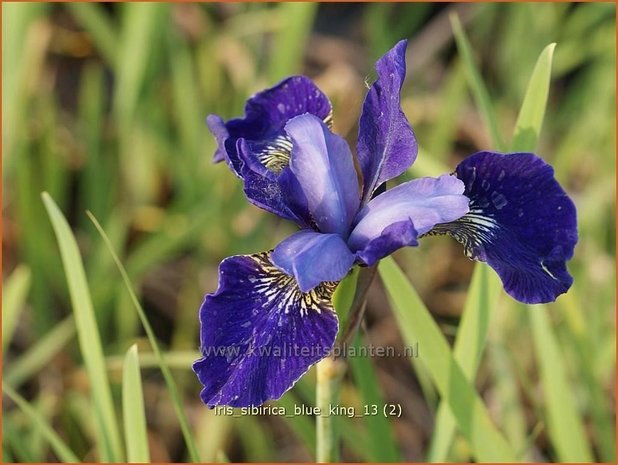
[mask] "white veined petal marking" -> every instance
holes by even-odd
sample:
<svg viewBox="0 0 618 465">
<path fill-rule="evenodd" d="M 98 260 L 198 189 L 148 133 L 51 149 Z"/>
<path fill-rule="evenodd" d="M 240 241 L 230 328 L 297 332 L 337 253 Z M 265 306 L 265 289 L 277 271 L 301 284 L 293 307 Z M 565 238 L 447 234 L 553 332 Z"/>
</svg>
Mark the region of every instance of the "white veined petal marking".
<svg viewBox="0 0 618 465">
<path fill-rule="evenodd" d="M 289 163 L 292 146 L 291 140 L 286 135 L 280 135 L 266 145 L 257 155 L 261 163 L 268 169 L 276 173 L 281 172 Z"/>
<path fill-rule="evenodd" d="M 256 293 L 260 294 L 267 299 L 265 306 L 275 300 L 280 300 L 281 306 L 285 308 L 285 312 L 288 313 L 290 308 L 298 307 L 300 311 L 301 316 L 306 316 L 310 310 L 320 314 L 325 307 L 332 307 L 331 300 L 333 294 L 339 282 L 324 282 L 308 292 L 304 293 L 300 290 L 294 278 L 281 271 L 273 265 L 270 259 L 270 252 L 263 252 L 263 253 L 252 255 L 251 259 L 255 261 L 257 267 L 261 276 L 256 276 L 251 279 L 255 286 Z"/>
<path fill-rule="evenodd" d="M 478 214 L 482 211 L 473 208 L 464 216 L 453 222 L 438 224 L 430 231 L 422 236 L 437 235 L 441 235 L 448 234 L 463 245 L 465 255 L 472 259 L 477 259 L 479 255 L 478 250 L 483 248 L 484 245 L 491 242 L 494 237 L 494 230 L 499 227 L 496 221 L 492 218 L 482 214 Z"/>
<path fill-rule="evenodd" d="M 333 110 L 331 109 L 329 113 L 323 120 L 323 121 L 329 129 L 332 129 L 333 125 Z"/>
<path fill-rule="evenodd" d="M 548 275 L 553 279 L 557 281 L 559 281 L 557 277 L 551 273 L 547 267 L 545 265 L 543 261 L 541 261 L 540 265 L 544 272 Z"/>
<path fill-rule="evenodd" d="M 478 259 L 480 250 L 487 244 L 491 242 L 494 237 L 494 229 L 498 228 L 497 222 L 492 218 L 485 215 L 479 214 L 482 210 L 472 208 L 467 214 L 455 221 L 450 223 L 437 224 L 432 230 L 424 235 L 440 235 L 447 234 L 453 237 L 464 246 L 464 252 L 470 259 Z M 540 261 L 540 266 L 543 271 L 554 280 L 560 281 L 547 267 L 543 261 Z"/>
<path fill-rule="evenodd" d="M 287 135 L 278 135 L 275 139 L 268 141 L 262 149 L 258 152 L 257 156 L 260 162 L 269 170 L 277 174 L 281 172 L 284 168 L 288 166 L 292 149 L 292 141 Z M 332 129 L 333 123 L 333 114 L 332 109 L 323 121 L 329 129 Z"/>
</svg>

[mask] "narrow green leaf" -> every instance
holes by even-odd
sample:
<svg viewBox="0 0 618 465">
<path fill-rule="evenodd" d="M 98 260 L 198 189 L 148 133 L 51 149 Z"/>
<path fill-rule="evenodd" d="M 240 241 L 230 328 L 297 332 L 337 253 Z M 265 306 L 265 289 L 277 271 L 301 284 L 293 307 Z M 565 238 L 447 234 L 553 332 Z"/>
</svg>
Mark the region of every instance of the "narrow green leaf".
<svg viewBox="0 0 618 465">
<path fill-rule="evenodd" d="M 5 440 L 3 441 L 2 448 L 2 459 L 3 463 L 13 463 L 17 461 L 13 458 L 13 457 L 8 449 L 9 449 L 7 434 L 7 428 L 4 424 L 3 427 L 3 432 Z"/>
<path fill-rule="evenodd" d="M 479 395 L 474 388 L 467 380 L 461 367 L 454 358 L 447 341 L 418 295 L 391 257 L 380 261 L 379 269 L 390 302 L 405 342 L 410 345 L 418 343 L 420 358 L 430 373 L 441 396 L 449 406 L 459 429 L 468 442 L 472 452 L 478 461 L 499 462 L 516 462 L 516 455 L 501 433 L 495 427 Z"/>
<path fill-rule="evenodd" d="M 75 454 L 58 435 L 45 419 L 43 419 L 37 411 L 22 397 L 8 385 L 3 384 L 3 391 L 30 419 L 35 427 L 39 430 L 42 435 L 49 443 L 59 460 L 66 463 L 79 463 L 80 461 Z"/>
<path fill-rule="evenodd" d="M 40 75 L 40 71 L 47 49 L 48 34 L 39 27 L 37 20 L 46 13 L 50 6 L 41 2 L 30 2 L 10 3 L 2 3 L 2 68 L 11 71 L 3 73 L 2 84 L 2 173 L 3 179 L 8 179 L 9 175 L 14 176 L 14 170 L 20 159 L 19 154 L 14 149 L 28 127 L 24 123 L 25 110 L 28 106 L 30 77 Z"/>
<path fill-rule="evenodd" d="M 603 377 L 590 360 L 601 359 L 599 348 L 590 324 L 585 315 L 581 310 L 583 308 L 574 288 L 557 301 L 557 307 L 560 309 L 570 335 L 569 339 L 575 348 L 576 359 L 578 360 L 579 374 L 587 389 L 589 398 L 590 414 L 601 461 L 613 463 L 616 455 L 615 432 L 615 424 L 611 404 L 612 400 L 605 395 L 604 383 L 600 381 Z M 615 332 L 608 342 L 611 347 L 611 365 L 614 369 L 615 351 Z"/>
<path fill-rule="evenodd" d="M 76 118 L 79 123 L 77 134 L 83 144 L 86 158 L 80 174 L 82 180 L 78 194 L 79 203 L 77 208 L 81 209 L 90 208 L 103 218 L 108 218 L 108 212 L 115 207 L 114 214 L 118 215 L 120 209 L 109 196 L 109 192 L 115 191 L 117 182 L 114 164 L 110 158 L 105 156 L 104 127 L 106 97 L 104 83 L 104 71 L 101 64 L 89 63 L 84 68 L 82 72 L 78 92 L 78 105 Z M 92 269 L 105 266 L 106 262 L 100 264 L 95 255 L 89 262 L 88 274 L 94 280 L 97 276 L 91 273 Z M 79 225 L 83 228 L 88 220 L 80 217 Z M 86 5 L 86 3 L 72 3 L 69 5 Z M 93 301 L 97 302 L 96 291 Z"/>
<path fill-rule="evenodd" d="M 542 126 L 549 92 L 553 54 L 556 44 L 552 43 L 545 48 L 538 58 L 528 85 L 516 124 L 513 138 L 512 147 L 512 152 L 525 151 L 532 151 L 536 148 Z"/>
<path fill-rule="evenodd" d="M 203 130 L 203 100 L 198 91 L 198 84 L 193 59 L 190 48 L 185 41 L 170 32 L 168 43 L 169 56 L 171 71 L 171 80 L 175 113 L 175 121 L 179 133 L 181 146 L 184 154 L 181 161 L 170 159 L 170 171 L 178 170 L 179 175 L 183 176 L 178 181 L 186 185 L 182 191 L 192 192 L 200 182 L 197 177 L 200 173 L 196 172 L 195 167 L 199 165 L 199 160 L 202 153 L 205 137 Z"/>
<path fill-rule="evenodd" d="M 391 423 L 388 417 L 381 415 L 369 415 L 362 417 L 368 432 L 368 444 L 366 444 L 370 462 L 401 462 L 401 458 L 393 432 Z M 381 393 L 379 381 L 371 358 L 362 356 L 348 358 L 356 386 L 359 390 L 363 405 L 376 405 L 381 406 L 385 404 L 384 399 Z M 355 344 L 356 348 L 360 348 L 360 336 L 356 336 Z"/>
<path fill-rule="evenodd" d="M 326 357 L 316 364 L 316 407 L 320 409 L 320 414 L 316 416 L 316 462 L 338 462 L 340 455 L 340 429 L 341 423 L 337 417 L 329 414 L 330 405 L 338 405 L 340 401 L 342 379 L 345 371 L 345 365 L 341 360 L 330 357 Z"/>
<path fill-rule="evenodd" d="M 498 341 L 489 345 L 490 366 L 493 368 L 496 397 L 499 401 L 499 418 L 506 437 L 513 448 L 517 451 L 519 460 L 526 461 L 531 460 L 528 452 L 535 439 L 527 437 L 528 433 L 525 415 L 527 411 L 522 404 L 520 396 L 518 381 L 512 362 L 506 349 Z"/>
<path fill-rule="evenodd" d="M 124 428 L 128 462 L 135 463 L 148 463 L 150 459 L 142 386 L 137 345 L 135 343 L 127 352 L 125 357 L 123 370 L 122 389 L 123 413 Z"/>
<path fill-rule="evenodd" d="M 235 424 L 236 419 L 231 416 L 218 414 L 213 410 L 207 409 L 201 409 L 197 415 L 194 430 L 195 437 L 201 438 L 198 443 L 200 457 L 205 462 L 214 462 L 219 461 L 220 455 L 224 453 L 226 447 L 229 443 L 228 440 Z"/>
<path fill-rule="evenodd" d="M 103 6 L 97 3 L 79 2 L 66 3 L 66 6 L 77 21 L 90 35 L 90 37 L 103 57 L 112 68 L 116 65 L 116 58 L 119 51 L 118 44 L 118 34 L 109 17 L 103 9 Z"/>
<path fill-rule="evenodd" d="M 371 462 L 368 450 L 366 446 L 368 442 L 367 434 L 359 428 L 354 420 L 346 417 L 338 417 L 341 436 L 343 443 L 342 447 L 350 451 L 352 455 L 359 458 L 359 462 Z"/>
<path fill-rule="evenodd" d="M 167 16 L 168 5 L 157 3 L 143 2 L 145 3 L 127 3 L 121 5 L 122 22 L 117 53 L 117 88 L 114 101 L 114 109 L 120 131 L 124 134 L 131 129 L 135 110 L 138 103 L 139 94 L 144 85 L 148 62 L 155 50 L 153 43 L 162 29 L 160 24 Z"/>
<path fill-rule="evenodd" d="M 468 95 L 468 88 L 465 75 L 465 70 L 461 60 L 459 57 L 452 62 L 445 74 L 445 78 L 440 92 L 439 103 L 436 107 L 437 113 L 431 123 L 431 130 L 428 135 L 425 143 L 429 152 L 436 155 L 438 160 L 444 162 L 453 151 L 455 142 L 458 138 L 457 133 L 460 128 L 460 121 L 461 113 L 452 109 L 462 108 L 465 106 Z M 421 160 L 421 153 L 418 154 L 417 161 Z M 438 176 L 448 171 L 443 171 L 435 176 Z M 432 161 L 437 158 L 433 157 Z"/>
<path fill-rule="evenodd" d="M 346 327 L 350 309 L 352 305 L 356 291 L 359 273 L 359 268 L 354 268 L 351 273 L 350 273 L 339 283 L 333 296 L 333 304 L 339 320 L 339 327 L 344 328 Z M 338 334 L 341 336 L 342 332 Z"/>
<path fill-rule="evenodd" d="M 427 151 L 424 147 L 420 146 L 418 156 L 414 164 L 406 171 L 416 177 L 424 177 L 428 176 L 432 177 L 436 177 L 448 172 L 451 170 L 448 165 L 442 161 L 434 154 Z"/>
<path fill-rule="evenodd" d="M 19 315 L 24 305 L 30 287 L 31 275 L 29 268 L 24 265 L 19 265 L 8 278 L 3 285 L 2 302 L 2 349 L 6 350 L 12 339 Z"/>
<path fill-rule="evenodd" d="M 477 106 L 489 131 L 492 141 L 496 149 L 500 151 L 505 151 L 505 146 L 501 137 L 495 112 L 488 92 L 475 62 L 470 44 L 457 14 L 451 14 L 450 19 L 456 42 L 459 53 L 464 63 L 467 79 Z"/>
<path fill-rule="evenodd" d="M 133 289 L 127 273 L 104 230 L 91 212 L 86 212 L 100 234 L 117 266 L 129 294 L 132 302 L 139 316 L 150 343 L 155 356 L 168 388 L 169 392 L 191 460 L 196 463 L 200 461 L 198 450 L 191 432 L 189 424 L 178 389 L 167 363 L 144 311 Z"/>
<path fill-rule="evenodd" d="M 20 434 L 21 443 L 26 445 L 32 458 L 31 461 L 39 462 L 47 459 L 49 446 L 48 442 L 41 432 L 38 428 L 29 428 L 30 431 L 25 431 Z M 29 403 L 39 414 L 42 419 L 52 426 L 52 417 L 57 410 L 58 402 L 58 398 L 57 394 L 49 391 L 40 391 L 36 397 L 32 399 Z M 68 437 L 65 441 L 70 444 Z"/>
<path fill-rule="evenodd" d="M 281 80 L 286 75 L 297 73 L 301 71 L 303 53 L 306 48 L 306 44 L 317 9 L 318 4 L 313 2 L 289 3 L 285 2 L 277 5 L 277 12 L 279 16 L 282 27 L 275 35 L 273 43 L 274 45 L 271 57 L 269 75 L 273 81 Z"/>
<path fill-rule="evenodd" d="M 272 434 L 268 428 L 264 428 L 257 417 L 250 415 L 246 415 L 241 418 L 236 419 L 235 430 L 236 428 L 240 444 L 243 450 L 246 462 L 253 463 L 260 463 L 267 462 L 268 458 L 272 456 L 272 451 L 276 448 L 273 439 Z"/>
<path fill-rule="evenodd" d="M 500 291 L 500 282 L 496 274 L 484 264 L 476 264 L 467 297 L 453 350 L 453 356 L 460 365 L 467 380 L 473 382 L 485 347 L 491 314 L 495 309 Z M 434 462 L 442 462 L 446 461 L 455 431 L 455 421 L 445 401 L 443 399 L 437 411 L 435 427 L 427 461 Z"/>
<path fill-rule="evenodd" d="M 166 352 L 165 359 L 168 367 L 181 370 L 191 370 L 191 364 L 202 355 L 197 351 L 188 350 L 186 351 L 178 351 Z M 142 352 L 139 357 L 139 363 L 141 368 L 159 368 L 158 360 L 155 354 L 148 352 Z M 111 356 L 106 358 L 108 369 L 113 369 L 117 370 L 122 369 L 124 362 L 124 357 L 120 356 Z"/>
<path fill-rule="evenodd" d="M 51 197 L 44 191 L 42 198 L 53 226 L 59 246 L 68 286 L 76 324 L 80 348 L 92 390 L 94 414 L 102 434 L 104 444 L 99 444 L 102 461 L 123 461 L 123 455 L 119 431 L 106 369 L 100 337 L 84 269 L 77 243 L 65 218 Z"/>
<path fill-rule="evenodd" d="M 75 322 L 73 316 L 69 316 L 65 320 L 58 324 L 23 354 L 13 361 L 6 367 L 4 375 L 4 381 L 16 389 L 24 382 L 28 380 L 46 366 L 49 362 L 73 337 L 75 333 Z"/>
<path fill-rule="evenodd" d="M 547 428 L 553 445 L 556 451 L 558 460 L 562 462 L 594 462 L 593 457 L 579 412 L 577 411 L 575 397 L 572 391 L 572 385 L 568 382 L 566 368 L 555 334 L 552 330 L 547 309 L 544 305 L 529 306 L 529 311 L 534 339 L 534 347 L 539 366 L 541 382 L 543 386 Z"/>
<path fill-rule="evenodd" d="M 312 418 L 306 415 L 286 415 L 285 419 L 286 423 L 306 449 L 311 456 L 312 460 L 315 458 L 316 436 L 316 430 L 314 422 Z M 277 401 L 277 404 L 283 406 L 287 412 L 294 412 L 295 407 L 306 403 L 297 396 L 294 389 L 289 391 Z"/>
<path fill-rule="evenodd" d="M 36 463 L 41 462 L 45 459 L 35 457 L 33 452 L 27 441 L 29 438 L 26 433 L 27 429 L 38 432 L 37 425 L 30 429 L 31 422 L 29 418 L 24 415 L 22 411 L 18 408 L 19 411 L 11 411 L 10 414 L 3 414 L 2 423 L 2 447 L 11 451 L 14 457 L 11 463 Z M 39 418 L 45 419 L 33 404 L 28 404 L 35 412 L 39 414 Z M 48 445 L 47 440 L 45 445 Z"/>
</svg>

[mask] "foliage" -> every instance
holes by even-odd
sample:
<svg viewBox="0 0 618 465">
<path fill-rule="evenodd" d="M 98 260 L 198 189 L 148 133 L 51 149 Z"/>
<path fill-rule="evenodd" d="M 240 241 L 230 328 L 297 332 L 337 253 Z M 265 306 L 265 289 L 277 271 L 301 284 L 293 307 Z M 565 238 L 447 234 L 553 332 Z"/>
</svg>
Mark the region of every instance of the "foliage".
<svg viewBox="0 0 618 465">
<path fill-rule="evenodd" d="M 380 266 L 389 301 L 378 284 L 370 292 L 366 323 L 355 343 L 396 346 L 419 341 L 419 357 L 353 359 L 342 387 L 341 404 L 361 411 L 366 403 L 402 404 L 402 418 L 338 417 L 343 461 L 508 459 L 614 462 L 615 290 L 615 6 L 611 4 L 490 4 L 466 5 L 398 4 L 67 4 L 3 3 L 3 205 L 5 266 L 3 308 L 4 387 L 3 460 L 43 462 L 51 460 L 255 461 L 312 460 L 315 446 L 314 417 L 218 416 L 199 402 L 199 385 L 189 367 L 198 349 L 197 310 L 204 293 L 216 289 L 218 263 L 223 257 L 270 248 L 293 229 L 245 202 L 240 184 L 223 166 L 210 164 L 215 142 L 204 126 L 206 114 L 238 115 L 247 96 L 287 74 L 301 72 L 311 75 L 334 102 L 336 131 L 354 141 L 363 81 L 374 59 L 402 37 L 409 37 L 409 80 L 404 87 L 403 107 L 421 144 L 421 153 L 409 176 L 438 174 L 452 169 L 462 156 L 480 148 L 534 150 L 555 167 L 556 175 L 577 203 L 580 239 L 570 270 L 576 279 L 572 290 L 553 304 L 537 308 L 523 307 L 502 294 L 491 271 L 459 258 L 459 246 L 447 238 L 426 238 L 421 248 L 404 250 Z M 312 369 L 277 405 L 313 405 L 315 374 Z M 96 216 L 107 236 L 104 241 L 84 211 Z M 478 412 L 470 424 L 461 415 Z M 119 255 L 120 275 L 110 249 Z"/>
</svg>

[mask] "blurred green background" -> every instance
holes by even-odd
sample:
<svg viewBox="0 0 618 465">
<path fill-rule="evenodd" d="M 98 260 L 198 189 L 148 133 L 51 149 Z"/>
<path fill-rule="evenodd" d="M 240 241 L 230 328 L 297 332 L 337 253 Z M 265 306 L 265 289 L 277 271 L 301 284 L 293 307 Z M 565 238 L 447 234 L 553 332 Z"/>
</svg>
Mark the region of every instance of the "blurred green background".
<svg viewBox="0 0 618 465">
<path fill-rule="evenodd" d="M 2 4 L 3 178 L 3 382 L 24 396 L 39 418 L 49 423 L 81 460 L 97 460 L 97 428 L 93 421 L 89 380 L 84 370 L 58 247 L 40 193 L 49 192 L 71 224 L 82 253 L 115 400 L 119 405 L 123 355 L 137 341 L 140 352 L 151 460 L 184 461 L 188 456 L 167 391 L 131 302 L 107 249 L 84 211 L 89 209 L 102 224 L 123 262 L 172 368 L 203 461 L 313 461 L 315 434 L 312 417 L 216 416 L 199 402 L 199 384 L 189 368 L 199 349 L 197 311 L 204 294 L 217 288 L 217 265 L 225 256 L 267 250 L 295 229 L 247 203 L 238 180 L 223 166 L 210 163 L 216 144 L 204 125 L 206 115 L 214 112 L 226 118 L 241 114 L 246 97 L 292 73 L 310 75 L 334 103 L 335 130 L 354 144 L 360 107 L 375 59 L 402 38 L 410 38 L 403 106 L 421 145 L 419 160 L 406 176 L 435 175 L 452 170 L 459 160 L 477 150 L 495 148 L 471 95 L 461 56 L 456 49 L 448 14 L 457 12 L 470 38 L 474 56 L 494 105 L 501 137 L 508 142 L 535 60 L 546 45 L 557 41 L 548 106 L 538 153 L 555 167 L 556 176 L 577 204 L 580 240 L 569 267 L 576 280 L 572 290 L 549 307 L 568 382 L 568 393 L 583 424 L 586 442 L 596 460 L 615 461 L 615 4 L 608 4 L 251 4 Z M 551 415 L 533 348 L 530 324 L 525 308 L 504 295 L 494 312 L 488 344 L 475 383 L 495 421 L 524 460 L 565 460 L 547 427 Z M 340 418 L 343 441 L 342 459 L 350 461 L 424 460 L 431 440 L 438 395 L 421 367 L 405 358 L 356 359 L 344 381 L 342 404 L 360 406 L 370 399 L 402 405 L 401 419 Z M 399 251 L 395 256 L 449 338 L 456 333 L 473 266 L 450 238 L 425 238 L 420 248 Z M 3 461 L 39 462 L 58 459 L 31 417 L 5 396 L 3 404 Z M 371 290 L 362 344 L 402 346 L 401 336 L 379 282 Z M 314 403 L 313 369 L 278 404 Z M 470 457 L 465 441 L 456 438 L 447 458 L 468 461 Z"/>
</svg>

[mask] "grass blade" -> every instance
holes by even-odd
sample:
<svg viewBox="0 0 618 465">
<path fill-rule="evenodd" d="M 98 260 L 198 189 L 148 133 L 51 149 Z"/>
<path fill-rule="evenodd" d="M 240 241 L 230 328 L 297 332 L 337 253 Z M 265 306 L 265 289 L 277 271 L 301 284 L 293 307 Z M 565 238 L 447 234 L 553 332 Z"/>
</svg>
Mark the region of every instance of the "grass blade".
<svg viewBox="0 0 618 465">
<path fill-rule="evenodd" d="M 118 51 L 118 34 L 109 17 L 103 9 L 102 5 L 96 3 L 77 2 L 73 3 L 67 3 L 66 7 L 85 30 L 87 30 L 100 53 L 112 69 L 116 63 L 116 55 Z"/>
<path fill-rule="evenodd" d="M 472 382 L 475 377 L 487 339 L 490 317 L 495 308 L 500 292 L 500 281 L 496 274 L 484 264 L 476 264 L 466 300 L 453 351 L 453 356 L 460 366 L 468 381 Z M 437 411 L 435 427 L 428 458 L 429 462 L 442 462 L 446 461 L 455 430 L 455 420 L 446 403 L 442 400 Z"/>
<path fill-rule="evenodd" d="M 191 363 L 201 356 L 199 351 L 186 350 L 188 351 L 179 351 L 167 352 L 165 355 L 167 366 L 174 369 L 191 371 Z M 142 352 L 139 357 L 140 368 L 158 368 L 158 361 L 155 355 L 149 352 Z M 108 369 L 113 370 L 121 370 L 124 364 L 124 357 L 120 356 L 111 356 L 106 359 Z"/>
<path fill-rule="evenodd" d="M 306 48 L 306 44 L 317 9 L 318 4 L 313 2 L 291 3 L 284 2 L 277 5 L 277 13 L 281 19 L 282 28 L 276 34 L 274 38 L 274 48 L 269 66 L 269 75 L 272 81 L 277 81 L 291 74 L 298 73 L 301 69 L 303 53 Z"/>
<path fill-rule="evenodd" d="M 25 129 L 23 122 L 24 116 L 33 76 L 39 76 L 46 51 L 47 43 L 49 36 L 38 23 L 39 19 L 44 16 L 50 6 L 40 2 L 24 2 L 22 3 L 2 3 L 2 68 L 11 71 L 3 73 L 2 84 L 2 144 L 2 174 L 3 180 L 8 179 L 13 174 L 19 159 L 18 154 L 14 150 Z"/>
<path fill-rule="evenodd" d="M 592 462 L 593 458 L 580 415 L 576 408 L 576 404 L 571 385 L 567 380 L 566 369 L 564 358 L 559 349 L 558 342 L 552 330 L 547 308 L 541 305 L 529 306 L 529 313 L 532 325 L 535 352 L 539 365 L 540 377 L 544 392 L 547 428 L 559 461 L 564 462 Z"/>
<path fill-rule="evenodd" d="M 484 121 L 488 129 L 493 143 L 496 149 L 504 152 L 505 148 L 498 127 L 496 115 L 489 96 L 488 92 L 476 65 L 473 56 L 470 44 L 457 14 L 452 14 L 450 17 L 451 24 L 459 53 L 463 61 L 468 81 L 476 103 L 480 111 Z"/>
<path fill-rule="evenodd" d="M 439 392 L 450 408 L 459 429 L 467 440 L 477 461 L 500 462 L 516 462 L 515 453 L 492 422 L 486 408 L 477 392 L 467 380 L 462 369 L 454 358 L 447 342 L 431 315 L 406 277 L 390 257 L 380 261 L 379 270 L 385 286 L 390 303 L 398 322 L 399 327 L 405 342 L 410 345 L 417 343 L 421 349 L 421 358 L 430 373 Z"/>
<path fill-rule="evenodd" d="M 368 438 L 367 451 L 369 456 L 369 460 L 373 462 L 400 462 L 401 458 L 393 432 L 391 423 L 388 417 L 381 415 L 368 415 L 363 417 L 368 433 Z M 372 358 L 364 357 L 350 357 L 348 360 L 357 388 L 358 387 L 362 401 L 362 405 L 377 405 L 381 406 L 385 404 L 380 388 L 376 372 L 372 363 Z M 355 347 L 360 348 L 360 337 L 356 336 Z"/>
<path fill-rule="evenodd" d="M 499 342 L 493 342 L 489 348 L 490 365 L 493 369 L 496 397 L 499 401 L 499 416 L 503 431 L 512 447 L 518 452 L 518 460 L 530 461 L 529 453 L 530 447 L 536 438 L 532 434 L 528 438 L 525 411 L 521 401 L 517 376 L 508 352 Z"/>
<path fill-rule="evenodd" d="M 58 324 L 26 352 L 14 361 L 5 369 L 4 376 L 4 381 L 15 389 L 46 366 L 49 362 L 73 337 L 75 333 L 75 324 L 73 316 L 69 316 L 62 322 Z"/>
<path fill-rule="evenodd" d="M 128 461 L 132 463 L 148 463 L 150 461 L 144 403 L 137 345 L 133 344 L 127 352 L 124 360 L 122 384 L 123 416 L 125 437 Z"/>
<path fill-rule="evenodd" d="M 413 165 L 407 170 L 406 174 L 410 174 L 414 177 L 424 177 L 428 176 L 433 177 L 437 177 L 445 173 L 452 171 L 448 165 L 442 161 L 433 153 L 428 152 L 423 146 L 419 146 L 419 155 Z"/>
<path fill-rule="evenodd" d="M 21 265 L 16 268 L 3 285 L 2 304 L 2 346 L 3 352 L 8 347 L 12 339 L 18 320 L 21 309 L 22 310 L 30 288 L 31 276 L 29 268 L 25 265 Z"/>
<path fill-rule="evenodd" d="M 516 124 L 514 134 L 512 145 L 512 151 L 516 152 L 521 151 L 531 151 L 536 148 L 542 126 L 549 92 L 553 54 L 556 44 L 552 43 L 543 50 L 538 59 L 529 82 Z"/>
<path fill-rule="evenodd" d="M 28 402 L 9 386 L 3 384 L 3 392 L 29 417 L 33 424 L 40 432 L 43 437 L 48 441 L 54 452 L 60 461 L 67 463 L 79 463 L 80 461 L 75 454 L 57 434 L 53 429 Z"/>
<path fill-rule="evenodd" d="M 351 306 L 352 306 L 356 291 L 359 274 L 358 268 L 354 268 L 339 284 L 333 296 L 333 303 L 339 319 L 339 327 L 344 329 L 347 325 L 347 323 Z M 340 332 L 338 336 L 342 336 L 342 332 Z"/>
<path fill-rule="evenodd" d="M 310 416 L 304 415 L 291 415 L 285 417 L 286 423 L 295 435 L 300 441 L 311 456 L 312 460 L 315 460 L 316 437 L 316 430 L 315 425 Z M 287 412 L 293 412 L 295 407 L 303 404 L 305 402 L 295 394 L 294 390 L 290 390 L 282 397 L 277 401 L 278 405 L 284 406 Z"/>
<path fill-rule="evenodd" d="M 578 360 L 579 374 L 588 391 L 591 418 L 594 429 L 601 461 L 611 463 L 615 462 L 616 451 L 614 417 L 611 401 L 604 393 L 604 384 L 598 380 L 603 378 L 593 363 L 589 363 L 590 360 L 601 359 L 599 355 L 601 351 L 595 343 L 597 341 L 586 317 L 581 311 L 582 307 L 574 288 L 558 300 L 557 305 L 563 316 L 575 348 L 576 359 Z M 615 337 L 611 341 L 612 351 L 612 360 L 615 360 Z"/>
<path fill-rule="evenodd" d="M 95 226 L 101 236 L 114 260 L 124 282 L 133 304 L 139 316 L 163 375 L 180 425 L 181 430 L 187 446 L 190 458 L 194 462 L 200 462 L 198 451 L 189 427 L 189 423 L 177 387 L 157 341 L 151 326 L 141 305 L 134 292 L 128 275 L 105 232 L 97 220 L 90 211 L 87 214 Z"/>
<path fill-rule="evenodd" d="M 123 455 L 120 437 L 99 333 L 84 269 L 77 243 L 65 218 L 49 194 L 43 192 L 42 197 L 54 230 L 58 242 L 67 281 L 77 329 L 79 343 L 85 366 L 91 385 L 95 416 L 102 434 L 103 442 L 100 446 L 101 460 L 106 461 L 123 461 Z"/>
<path fill-rule="evenodd" d="M 195 436 L 201 438 L 198 444 L 200 456 L 204 462 L 221 462 L 221 456 L 225 454 L 225 449 L 228 443 L 228 439 L 232 433 L 235 422 L 235 419 L 227 415 L 216 415 L 213 410 L 203 409 L 198 413 L 195 425 Z"/>
<path fill-rule="evenodd" d="M 161 22 L 166 16 L 168 5 L 153 3 L 128 3 L 122 5 L 122 24 L 119 36 L 119 46 L 117 57 L 117 88 L 114 100 L 114 110 L 121 132 L 129 131 L 133 124 L 133 119 L 138 102 L 138 98 L 146 76 L 148 61 L 155 49 L 153 45 L 158 39 L 161 32 Z"/>
</svg>

